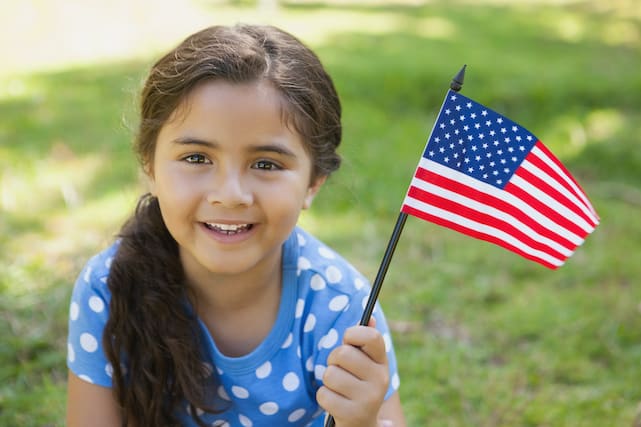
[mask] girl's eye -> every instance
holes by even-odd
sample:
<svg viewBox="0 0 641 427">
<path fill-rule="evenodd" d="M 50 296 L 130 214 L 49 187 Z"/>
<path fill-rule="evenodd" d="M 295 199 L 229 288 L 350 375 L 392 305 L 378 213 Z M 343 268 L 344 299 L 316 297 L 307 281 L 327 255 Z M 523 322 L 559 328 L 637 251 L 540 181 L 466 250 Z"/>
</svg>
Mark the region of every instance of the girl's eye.
<svg viewBox="0 0 641 427">
<path fill-rule="evenodd" d="M 281 167 L 274 163 L 270 161 L 265 160 L 261 160 L 254 163 L 253 168 L 263 170 L 279 170 L 282 168 Z"/>
<path fill-rule="evenodd" d="M 195 164 L 203 164 L 208 162 L 208 160 L 204 155 L 200 154 L 191 154 L 185 157 L 182 159 L 188 163 Z"/>
</svg>

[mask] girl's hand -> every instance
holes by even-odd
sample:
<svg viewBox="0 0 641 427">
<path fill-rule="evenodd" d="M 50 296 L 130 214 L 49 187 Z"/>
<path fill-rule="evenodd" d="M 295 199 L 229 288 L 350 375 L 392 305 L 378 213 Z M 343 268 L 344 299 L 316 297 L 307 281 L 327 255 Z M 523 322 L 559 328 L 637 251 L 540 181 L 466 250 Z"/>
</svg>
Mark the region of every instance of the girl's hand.
<svg viewBox="0 0 641 427">
<path fill-rule="evenodd" d="M 389 370 L 384 340 L 379 331 L 375 329 L 375 321 L 372 317 L 368 326 L 357 326 L 347 329 L 343 338 L 343 344 L 332 351 L 328 358 L 328 366 L 323 376 L 324 386 L 317 391 L 317 400 L 321 407 L 333 416 L 337 427 L 371 427 L 388 425 L 383 420 L 377 421 L 377 416 L 389 384 Z"/>
</svg>

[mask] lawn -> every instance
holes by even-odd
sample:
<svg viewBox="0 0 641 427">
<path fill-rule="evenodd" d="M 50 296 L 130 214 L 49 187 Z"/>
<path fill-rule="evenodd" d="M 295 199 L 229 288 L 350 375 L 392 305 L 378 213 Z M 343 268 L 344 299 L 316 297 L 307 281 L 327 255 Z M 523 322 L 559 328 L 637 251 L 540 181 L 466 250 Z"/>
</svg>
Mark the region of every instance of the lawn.
<svg viewBox="0 0 641 427">
<path fill-rule="evenodd" d="M 248 2 L 196 2 L 200 20 L 209 22 L 268 21 L 289 29 L 315 49 L 334 77 L 344 108 L 343 168 L 332 176 L 300 223 L 343 254 L 373 280 L 413 171 L 452 77 L 464 63 L 469 66 L 462 93 L 510 117 L 536 134 L 564 163 L 588 193 L 602 222 L 564 267 L 554 272 L 490 244 L 409 217 L 380 298 L 392 326 L 401 374 L 401 396 L 410 426 L 554 426 L 567 427 L 641 426 L 641 175 L 641 13 L 635 0 L 601 1 L 433 1 L 377 2 L 289 2 L 276 13 L 259 12 Z M 157 50 L 174 45 L 187 31 L 142 52 L 67 58 L 62 51 L 57 63 L 17 62 L 0 73 L 0 322 L 0 426 L 60 426 L 64 425 L 67 302 L 76 276 L 89 256 L 108 243 L 132 209 L 143 185 L 129 146 L 135 122 L 136 91 Z"/>
</svg>

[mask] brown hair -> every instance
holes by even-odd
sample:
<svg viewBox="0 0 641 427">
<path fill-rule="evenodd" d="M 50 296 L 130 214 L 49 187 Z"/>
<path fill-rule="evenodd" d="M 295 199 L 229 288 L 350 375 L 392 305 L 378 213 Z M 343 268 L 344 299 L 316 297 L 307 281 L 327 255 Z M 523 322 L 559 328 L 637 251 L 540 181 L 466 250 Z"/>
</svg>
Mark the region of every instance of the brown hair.
<svg viewBox="0 0 641 427">
<path fill-rule="evenodd" d="M 211 412 L 216 411 L 207 395 L 206 378 L 212 370 L 204 365 L 197 318 L 188 305 L 187 290 L 176 243 L 163 222 L 157 199 L 147 193 L 140 199 L 134 215 L 126 222 L 120 233 L 119 247 L 111 266 L 108 284 L 111 292 L 110 315 L 104 331 L 103 340 L 106 354 L 113 368 L 113 390 L 122 412 L 123 426 L 176 425 L 175 406 L 187 400 L 192 416 L 199 425 L 204 425 L 197 414 L 196 408 Z M 328 175 L 340 166 L 340 158 L 336 152 L 341 139 L 341 105 L 332 81 L 315 54 L 291 34 L 270 26 L 237 25 L 232 27 L 214 26 L 193 34 L 153 65 L 141 93 L 141 114 L 135 149 L 142 167 L 149 172 L 153 159 L 157 137 L 162 127 L 200 83 L 217 80 L 235 83 L 268 82 L 282 95 L 284 103 L 284 120 L 299 133 L 312 160 L 312 179 Z"/>
</svg>

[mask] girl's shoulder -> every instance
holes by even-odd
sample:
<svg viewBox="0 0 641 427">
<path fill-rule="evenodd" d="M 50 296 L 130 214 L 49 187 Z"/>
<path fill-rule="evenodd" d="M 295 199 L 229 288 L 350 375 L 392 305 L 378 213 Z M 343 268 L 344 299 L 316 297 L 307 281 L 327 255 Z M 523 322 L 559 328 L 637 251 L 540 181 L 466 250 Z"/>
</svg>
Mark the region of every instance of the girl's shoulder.
<svg viewBox="0 0 641 427">
<path fill-rule="evenodd" d="M 101 295 L 104 299 L 109 300 L 110 294 L 107 284 L 107 281 L 112 261 L 117 251 L 120 241 L 116 241 L 110 245 L 91 257 L 85 264 L 78 276 L 74 288 L 74 294 L 94 294 Z"/>
<path fill-rule="evenodd" d="M 311 290 L 319 290 L 325 288 L 331 289 L 335 292 L 349 295 L 369 293 L 369 282 L 354 266 L 336 251 L 314 236 L 298 226 L 293 233 L 294 240 L 293 244 L 295 248 L 293 256 L 290 256 L 290 263 L 294 264 L 299 280 L 307 281 Z"/>
</svg>

